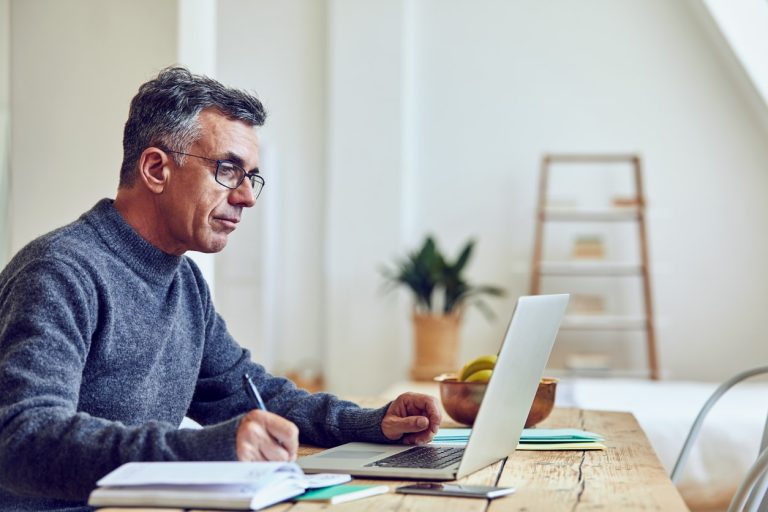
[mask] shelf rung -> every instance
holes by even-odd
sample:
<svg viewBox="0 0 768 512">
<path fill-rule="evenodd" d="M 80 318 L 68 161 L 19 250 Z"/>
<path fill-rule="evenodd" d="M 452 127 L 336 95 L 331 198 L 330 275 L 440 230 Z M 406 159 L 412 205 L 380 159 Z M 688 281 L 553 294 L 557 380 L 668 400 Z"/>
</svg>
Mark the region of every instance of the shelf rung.
<svg viewBox="0 0 768 512">
<path fill-rule="evenodd" d="M 601 261 L 556 262 L 546 262 L 542 261 L 539 268 L 542 275 L 579 276 L 623 276 L 642 275 L 643 266 L 639 263 L 607 262 Z"/>
<path fill-rule="evenodd" d="M 635 207 L 592 209 L 564 208 L 549 207 L 544 209 L 543 214 L 545 220 L 552 221 L 585 221 L 608 222 L 635 221 L 639 219 L 639 209 Z"/>
<path fill-rule="evenodd" d="M 635 162 L 640 158 L 634 154 L 547 154 L 543 157 L 551 163 L 600 163 L 623 162 Z"/>
<path fill-rule="evenodd" d="M 608 315 L 595 314 L 591 315 L 567 315 L 564 319 L 561 325 L 561 329 L 570 330 L 643 330 L 646 326 L 646 319 L 641 316 L 628 316 Z"/>
</svg>

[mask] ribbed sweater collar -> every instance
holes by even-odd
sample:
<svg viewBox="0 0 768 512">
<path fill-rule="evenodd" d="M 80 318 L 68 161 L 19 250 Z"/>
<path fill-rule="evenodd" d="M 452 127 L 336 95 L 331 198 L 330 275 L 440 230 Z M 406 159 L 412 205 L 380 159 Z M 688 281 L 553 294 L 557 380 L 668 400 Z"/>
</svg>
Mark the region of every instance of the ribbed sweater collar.
<svg viewBox="0 0 768 512">
<path fill-rule="evenodd" d="M 84 214 L 82 218 L 93 227 L 109 248 L 131 268 L 136 274 L 149 281 L 156 283 L 167 283 L 172 280 L 177 269 L 182 261 L 183 257 L 165 253 L 142 238 L 114 207 L 112 199 L 102 199 L 89 211 Z"/>
</svg>

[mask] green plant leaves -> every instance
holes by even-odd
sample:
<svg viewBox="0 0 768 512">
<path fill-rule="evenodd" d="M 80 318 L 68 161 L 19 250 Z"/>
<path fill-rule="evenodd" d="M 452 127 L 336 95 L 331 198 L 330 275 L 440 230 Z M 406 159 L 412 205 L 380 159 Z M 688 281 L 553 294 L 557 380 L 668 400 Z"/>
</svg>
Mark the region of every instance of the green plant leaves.
<svg viewBox="0 0 768 512">
<path fill-rule="evenodd" d="M 394 269 L 386 268 L 382 269 L 382 274 L 391 286 L 404 285 L 413 292 L 417 311 L 426 312 L 433 312 L 435 289 L 444 290 L 445 297 L 440 312 L 446 314 L 461 310 L 467 302 L 478 307 L 489 319 L 493 316 L 487 305 L 474 297 L 481 295 L 501 296 L 505 292 L 500 288 L 486 285 L 482 286 L 474 286 L 467 283 L 462 274 L 471 258 L 475 243 L 472 239 L 464 246 L 454 263 L 449 263 L 442 254 L 433 238 L 429 235 L 420 249 L 407 255 L 406 259 L 396 260 Z"/>
</svg>

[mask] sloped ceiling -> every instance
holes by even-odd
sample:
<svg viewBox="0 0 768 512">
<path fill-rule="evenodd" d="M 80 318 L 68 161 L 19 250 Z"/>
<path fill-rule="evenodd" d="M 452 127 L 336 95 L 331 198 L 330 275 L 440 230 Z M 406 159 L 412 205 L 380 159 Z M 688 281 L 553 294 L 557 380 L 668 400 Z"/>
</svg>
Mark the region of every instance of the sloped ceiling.
<svg viewBox="0 0 768 512">
<path fill-rule="evenodd" d="M 705 9 L 749 79 L 762 100 L 763 106 L 768 108 L 768 54 L 768 0 L 704 0 Z"/>
</svg>

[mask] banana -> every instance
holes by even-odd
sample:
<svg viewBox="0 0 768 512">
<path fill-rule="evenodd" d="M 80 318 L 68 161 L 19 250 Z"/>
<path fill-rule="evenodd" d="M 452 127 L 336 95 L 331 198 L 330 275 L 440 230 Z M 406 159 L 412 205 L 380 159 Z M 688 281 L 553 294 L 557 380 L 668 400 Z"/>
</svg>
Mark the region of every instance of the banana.
<svg viewBox="0 0 768 512">
<path fill-rule="evenodd" d="M 492 369 L 485 369 L 478 371 L 471 374 L 465 379 L 465 382 L 488 382 L 490 378 L 493 371 Z"/>
<path fill-rule="evenodd" d="M 465 381 L 471 375 L 479 371 L 488 369 L 492 370 L 495 366 L 497 359 L 497 354 L 490 354 L 488 355 L 484 355 L 476 358 L 467 363 L 461 370 L 459 376 L 459 381 Z"/>
</svg>

